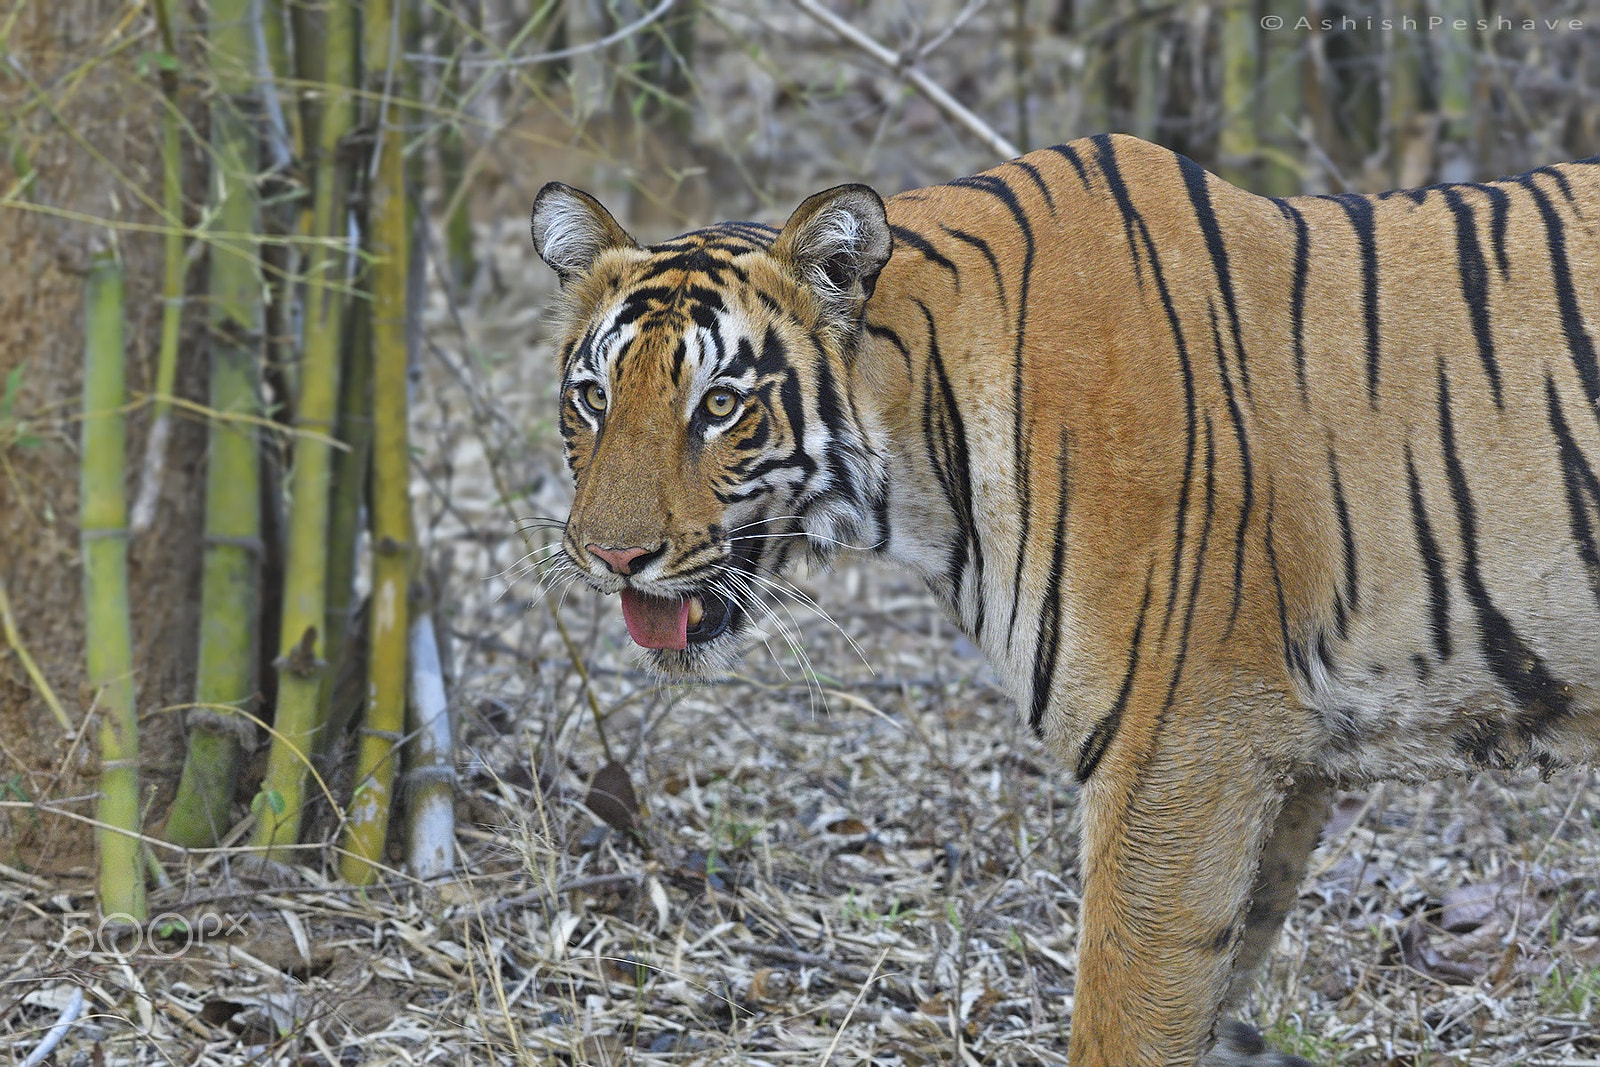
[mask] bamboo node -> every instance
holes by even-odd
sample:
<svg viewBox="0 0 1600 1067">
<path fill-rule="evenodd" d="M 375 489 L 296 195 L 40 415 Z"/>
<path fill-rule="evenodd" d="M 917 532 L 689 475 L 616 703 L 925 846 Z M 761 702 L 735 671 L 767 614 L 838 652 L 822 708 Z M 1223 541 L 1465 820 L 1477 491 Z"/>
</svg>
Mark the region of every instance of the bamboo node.
<svg viewBox="0 0 1600 1067">
<path fill-rule="evenodd" d="M 214 535 L 207 534 L 202 541 L 206 547 L 236 547 L 258 556 L 262 554 L 264 550 L 263 542 L 259 537 Z"/>
<path fill-rule="evenodd" d="M 401 778 L 405 788 L 413 790 L 422 786 L 438 783 L 448 784 L 453 790 L 460 779 L 454 767 L 447 764 L 437 764 L 417 767 L 406 772 Z"/>
<path fill-rule="evenodd" d="M 186 727 L 191 731 L 201 730 L 217 733 L 234 735 L 244 751 L 253 751 L 256 743 L 256 735 L 254 725 L 250 720 L 236 713 L 220 711 L 213 708 L 191 708 L 185 716 Z"/>
<path fill-rule="evenodd" d="M 111 528 L 81 528 L 80 533 L 82 541 L 94 541 L 106 539 L 120 539 L 126 541 L 129 535 L 126 527 L 115 527 Z"/>
<path fill-rule="evenodd" d="M 408 542 L 400 540 L 390 535 L 385 535 L 379 539 L 374 549 L 379 553 L 385 555 L 394 555 L 409 552 L 413 546 Z"/>
<path fill-rule="evenodd" d="M 371 737 L 389 741 L 391 744 L 398 745 L 403 741 L 405 736 L 402 732 L 377 729 L 365 727 L 360 727 L 357 732 L 361 737 Z"/>
<path fill-rule="evenodd" d="M 323 670 L 328 664 L 317 655 L 316 645 L 318 637 L 318 631 L 316 625 L 307 626 L 299 642 L 285 654 L 274 661 L 274 666 L 281 671 L 287 671 L 303 678 L 313 677 Z"/>
</svg>

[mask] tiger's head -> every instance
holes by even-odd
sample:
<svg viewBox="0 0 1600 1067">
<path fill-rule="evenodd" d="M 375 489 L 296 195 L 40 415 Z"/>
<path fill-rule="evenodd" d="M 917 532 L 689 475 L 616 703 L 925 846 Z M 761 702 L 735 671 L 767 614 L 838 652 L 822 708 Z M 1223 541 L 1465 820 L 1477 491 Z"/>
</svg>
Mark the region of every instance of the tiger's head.
<svg viewBox="0 0 1600 1067">
<path fill-rule="evenodd" d="M 873 547 L 882 537 L 887 475 L 871 415 L 858 407 L 848 387 L 864 307 L 893 246 L 882 200 L 869 186 L 847 184 L 810 197 L 779 231 L 749 223 L 722 224 L 651 247 L 640 247 L 592 195 L 552 182 L 537 196 L 532 213 L 533 245 L 562 282 L 556 310 L 561 379 L 559 423 L 576 490 L 558 558 L 603 593 L 620 593 L 624 618 L 649 667 L 664 675 L 705 677 L 729 669 L 753 623 L 778 599 L 778 578 L 799 549 L 825 560 L 837 546 Z"/>
</svg>

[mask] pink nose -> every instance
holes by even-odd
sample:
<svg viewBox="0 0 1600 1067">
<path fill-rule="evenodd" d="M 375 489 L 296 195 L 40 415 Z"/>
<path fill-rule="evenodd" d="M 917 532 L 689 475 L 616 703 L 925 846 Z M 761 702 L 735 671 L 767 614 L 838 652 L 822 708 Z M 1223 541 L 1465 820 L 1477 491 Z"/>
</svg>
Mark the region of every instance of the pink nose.
<svg viewBox="0 0 1600 1067">
<path fill-rule="evenodd" d="M 633 562 L 640 557 L 651 553 L 651 550 L 641 547 L 613 548 L 604 548 L 594 544 L 584 546 L 588 552 L 602 561 L 614 573 L 628 575 L 632 573 L 631 567 Z"/>
</svg>

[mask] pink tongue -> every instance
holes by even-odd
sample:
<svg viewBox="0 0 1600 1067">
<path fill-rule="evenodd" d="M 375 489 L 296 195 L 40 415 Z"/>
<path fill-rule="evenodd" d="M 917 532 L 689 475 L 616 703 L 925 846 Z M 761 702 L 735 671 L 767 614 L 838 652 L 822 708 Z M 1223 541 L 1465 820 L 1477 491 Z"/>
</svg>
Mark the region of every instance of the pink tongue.
<svg viewBox="0 0 1600 1067">
<path fill-rule="evenodd" d="M 621 593 L 623 615 L 631 637 L 639 645 L 646 648 L 682 650 L 687 648 L 688 598 L 671 599 L 649 596 L 631 589 L 624 589 Z"/>
</svg>

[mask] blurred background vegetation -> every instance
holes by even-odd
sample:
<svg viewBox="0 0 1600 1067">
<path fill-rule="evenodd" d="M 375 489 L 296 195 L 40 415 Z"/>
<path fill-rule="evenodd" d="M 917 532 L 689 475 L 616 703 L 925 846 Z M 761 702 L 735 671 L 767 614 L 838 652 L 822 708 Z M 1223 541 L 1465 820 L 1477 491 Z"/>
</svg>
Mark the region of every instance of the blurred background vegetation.
<svg viewBox="0 0 1600 1067">
<path fill-rule="evenodd" d="M 209 845 L 244 834 L 267 855 L 337 839 L 346 877 L 373 877 L 383 850 L 404 706 L 409 604 L 450 598 L 412 530 L 414 495 L 434 491 L 406 459 L 428 454 L 408 415 L 429 351 L 459 377 L 423 320 L 487 321 L 525 353 L 543 341 L 537 307 L 552 282 L 526 253 L 526 210 L 541 183 L 558 178 L 592 189 L 647 241 L 722 216 L 780 219 L 803 194 L 843 180 L 869 180 L 888 193 L 985 168 L 1006 153 L 1104 131 L 1129 131 L 1184 152 L 1237 183 L 1267 194 L 1361 190 L 1483 178 L 1595 152 L 1600 133 L 1600 9 L 1583 0 L 1244 0 L 366 0 L 361 4 L 279 0 L 11 0 L 0 26 L 0 382 L 0 605 L 6 626 L 0 653 L 0 862 L 82 871 L 89 834 L 159 834 L 178 846 Z M 117 275 L 117 381 L 96 386 L 87 292 Z M 481 429 L 507 527 L 530 491 L 496 465 L 536 433 L 485 417 Z M 100 769 L 125 794 L 95 821 L 89 809 Z M 127 451 L 123 472 L 88 471 L 110 454 L 91 432 Z M 108 579 L 79 577 L 91 557 L 128 590 L 107 598 Z M 312 832 L 301 821 L 320 802 L 328 809 Z M 122 883 L 126 910 L 139 911 L 137 887 Z M 86 654 L 127 644 L 114 662 Z"/>
</svg>

